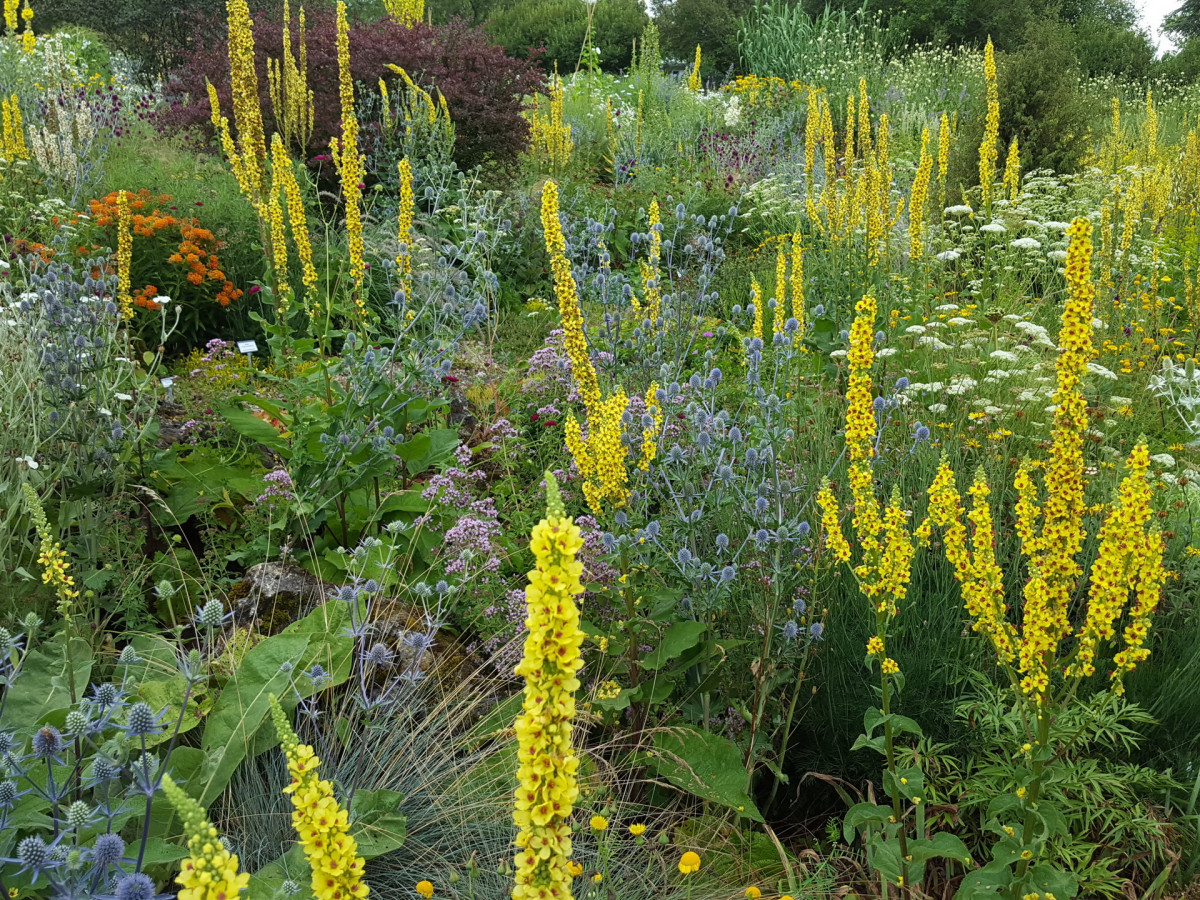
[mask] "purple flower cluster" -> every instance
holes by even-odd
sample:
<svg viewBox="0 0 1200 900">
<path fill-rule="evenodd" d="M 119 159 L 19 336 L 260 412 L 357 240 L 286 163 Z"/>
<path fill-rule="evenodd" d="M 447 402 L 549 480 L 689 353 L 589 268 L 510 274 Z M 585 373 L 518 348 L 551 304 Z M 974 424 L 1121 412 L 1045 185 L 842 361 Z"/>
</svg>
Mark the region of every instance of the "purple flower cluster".
<svg viewBox="0 0 1200 900">
<path fill-rule="evenodd" d="M 277 468 L 263 476 L 263 480 L 267 488 L 253 502 L 255 506 L 264 506 L 273 511 L 279 502 L 289 502 L 295 499 L 293 491 L 294 486 L 289 474 L 284 468 Z"/>
</svg>

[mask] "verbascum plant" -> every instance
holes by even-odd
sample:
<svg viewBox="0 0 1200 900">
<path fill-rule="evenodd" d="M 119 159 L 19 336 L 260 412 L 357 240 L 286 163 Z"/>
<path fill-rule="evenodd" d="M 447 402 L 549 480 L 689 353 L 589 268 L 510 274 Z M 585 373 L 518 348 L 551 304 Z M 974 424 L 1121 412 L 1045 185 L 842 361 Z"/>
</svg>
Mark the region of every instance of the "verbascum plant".
<svg viewBox="0 0 1200 900">
<path fill-rule="evenodd" d="M 797 321 L 797 327 L 793 340 L 794 347 L 800 347 L 806 331 L 806 318 L 802 234 L 797 230 L 791 235 L 791 307 L 792 317 Z"/>
<path fill-rule="evenodd" d="M 820 111 L 821 97 L 818 89 L 809 86 L 807 97 L 807 112 L 805 126 L 805 171 L 806 185 L 810 195 L 813 189 L 813 177 L 817 145 L 821 137 L 821 115 Z M 827 148 L 825 152 L 827 156 L 830 152 Z"/>
<path fill-rule="evenodd" d="M 239 859 L 227 849 L 220 839 L 217 829 L 209 821 L 205 810 L 165 773 L 161 782 L 165 795 L 180 817 L 189 852 L 176 879 L 179 886 L 178 900 L 233 900 L 247 887 L 250 877 L 249 873 L 239 872 Z"/>
<path fill-rule="evenodd" d="M 10 161 L 30 159 L 30 153 L 25 140 L 25 131 L 18 96 L 14 94 L 9 98 L 0 98 L 0 120 L 2 126 L 3 156 Z"/>
<path fill-rule="evenodd" d="M 300 742 L 276 697 L 269 696 L 272 718 L 286 758 L 291 782 L 283 791 L 290 795 L 293 806 L 292 823 L 311 870 L 311 889 L 316 900 L 347 900 L 366 897 L 370 890 L 363 880 L 365 860 L 359 856 L 355 839 L 349 833 L 348 813 L 334 797 L 332 783 L 319 778 L 317 771 L 321 764 L 312 747 Z"/>
<path fill-rule="evenodd" d="M 659 321 L 662 315 L 662 298 L 660 286 L 661 237 L 662 227 L 658 200 L 653 199 L 648 212 L 648 247 L 647 260 L 640 262 L 640 269 L 643 287 L 644 316 L 649 320 L 652 333 L 657 330 Z"/>
<path fill-rule="evenodd" d="M 556 70 L 549 83 L 547 97 L 538 96 L 528 115 L 530 123 L 530 145 L 535 152 L 545 157 L 551 171 L 559 172 L 566 166 L 574 149 L 570 126 L 564 122 L 564 85 Z"/>
<path fill-rule="evenodd" d="M 11 34 L 15 34 L 18 27 L 18 22 L 19 0 L 3 0 L 3 16 L 6 29 Z"/>
<path fill-rule="evenodd" d="M 760 341 L 763 341 L 764 327 L 763 306 L 762 291 L 756 277 L 752 276 L 751 287 L 751 297 L 750 302 L 753 307 L 753 316 L 752 336 Z"/>
<path fill-rule="evenodd" d="M 697 92 L 701 90 L 703 85 L 700 73 L 702 55 L 699 43 L 696 48 L 694 64 L 688 78 L 687 84 L 690 91 Z"/>
<path fill-rule="evenodd" d="M 227 0 L 228 49 L 233 103 L 233 122 L 236 132 L 237 153 L 243 173 L 243 189 L 256 208 L 260 207 L 267 189 L 266 173 L 267 147 L 259 97 L 259 86 L 255 61 L 255 46 L 250 13 L 246 0 Z M 213 116 L 219 115 L 219 109 L 213 104 Z"/>
<path fill-rule="evenodd" d="M 281 321 L 285 321 L 291 298 L 291 287 L 289 281 L 289 260 L 283 206 L 280 201 L 280 193 L 284 177 L 281 173 L 273 172 L 266 203 L 270 239 L 272 268 L 275 277 L 276 311 Z M 290 170 L 290 160 L 284 166 Z M 279 138 L 277 133 L 272 139 Z"/>
<path fill-rule="evenodd" d="M 340 178 L 345 212 L 345 227 L 349 250 L 351 279 L 355 305 L 364 325 L 366 318 L 366 304 L 363 287 L 366 268 L 364 254 L 362 205 L 363 182 L 365 177 L 363 157 L 359 145 L 358 135 L 359 129 L 355 106 L 353 77 L 351 71 L 348 18 L 345 0 L 339 0 L 337 7 L 337 51 L 341 108 L 341 139 L 331 141 L 331 152 Z"/>
<path fill-rule="evenodd" d="M 423 20 L 425 13 L 425 0 L 384 0 L 384 6 L 388 14 L 397 22 L 405 27 L 409 27 Z"/>
<path fill-rule="evenodd" d="M 1058 896 L 1073 896 L 1076 877 L 1050 857 L 1050 845 L 1037 834 L 1060 814 L 1042 796 L 1048 768 L 1065 753 L 1072 736 L 1057 734 L 1052 727 L 1072 704 L 1085 702 L 1080 690 L 1083 680 L 1095 674 L 1098 651 L 1107 643 L 1119 644 L 1108 678 L 1111 691 L 1123 693 L 1123 677 L 1150 654 L 1144 645 L 1164 581 L 1162 534 L 1153 527 L 1148 446 L 1140 439 L 1127 460 L 1126 473 L 1099 530 L 1097 555 L 1090 568 L 1083 621 L 1074 627 L 1069 613 L 1079 601 L 1083 569 L 1078 560 L 1085 539 L 1083 446 L 1088 424 L 1081 386 L 1092 352 L 1092 318 L 1096 291 L 1091 280 L 1091 224 L 1081 217 L 1070 224 L 1066 270 L 1069 295 L 1061 317 L 1055 412 L 1049 461 L 1043 465 L 1045 500 L 1034 476 L 1039 466 L 1026 458 L 1016 473 L 1015 528 L 1027 563 L 1025 573 L 1012 575 L 1024 579 L 1020 616 L 1011 616 L 1005 602 L 1004 574 L 995 558 L 995 535 L 987 481 L 980 471 L 970 489 L 973 504 L 966 518 L 951 467 L 944 460 L 931 487 L 928 517 L 918 530 L 918 538 L 927 542 L 935 528 L 942 532 L 944 551 L 954 570 L 974 630 L 987 637 L 1030 732 L 1015 774 L 1019 786 L 1015 802 L 991 805 L 989 829 L 1007 835 L 1013 850 L 998 853 L 987 882 L 1018 898 L 1049 888 Z M 1123 614 L 1128 622 L 1118 642 L 1117 625 Z"/>
<path fill-rule="evenodd" d="M 118 280 L 116 300 L 121 316 L 128 321 L 133 315 L 133 302 L 131 292 L 131 271 L 133 238 L 131 213 L 128 192 L 119 190 L 117 198 L 117 211 L 118 245 L 116 257 L 116 263 Z"/>
<path fill-rule="evenodd" d="M 586 412 L 587 436 L 573 414 L 565 422 L 566 443 L 583 478 L 583 492 L 591 509 L 600 516 L 606 502 L 617 508 L 625 505 L 629 497 L 627 461 L 628 449 L 622 439 L 623 425 L 622 419 L 628 405 L 628 397 L 619 386 L 606 398 L 602 397 L 596 372 L 590 359 L 579 297 L 559 219 L 557 184 L 549 180 L 543 189 L 542 220 L 564 335 L 563 342 L 570 363 L 572 378 Z"/>
<path fill-rule="evenodd" d="M 866 644 L 866 662 L 879 670 L 881 708 L 868 710 L 864 718 L 865 732 L 854 745 L 873 749 L 885 758 L 883 787 L 890 804 L 859 803 L 849 811 L 844 824 L 849 833 L 861 831 L 884 882 L 897 888 L 919 887 L 926 859 L 941 856 L 969 863 L 970 856 L 961 840 L 947 833 L 927 836 L 924 824 L 924 778 L 918 763 L 897 747 L 896 739 L 900 734 L 922 735 L 916 722 L 893 712 L 893 700 L 904 684 L 899 664 L 889 653 L 889 630 L 908 589 L 915 546 L 897 489 L 885 507 L 878 501 L 872 467 L 875 455 L 876 420 L 872 392 L 874 324 L 877 313 L 876 300 L 868 294 L 856 305 L 856 316 L 850 332 L 849 369 L 845 439 L 853 507 L 852 524 L 860 561 L 851 567 L 861 593 L 870 601 L 875 618 L 875 631 Z M 839 521 L 839 505 L 827 478 L 818 493 L 825 548 L 837 563 L 852 562 L 852 550 Z"/>
<path fill-rule="evenodd" d="M 396 259 L 398 286 L 404 293 L 405 302 L 411 310 L 414 303 L 413 290 L 413 275 L 412 252 L 415 202 L 413 190 L 413 178 L 411 164 L 406 156 L 398 162 L 399 189 L 398 228 L 397 234 L 399 247 Z"/>
<path fill-rule="evenodd" d="M 32 486 L 25 482 L 22 487 L 40 544 L 38 562 L 42 570 L 42 583 L 54 589 L 57 599 L 57 608 L 60 618 L 66 619 L 71 615 L 73 601 L 80 596 L 74 578 L 71 574 L 69 556 L 51 531 L 50 526 L 39 497 Z"/>
<path fill-rule="evenodd" d="M 285 0 L 282 13 L 283 20 L 282 33 L 283 52 L 281 60 L 268 59 L 269 94 L 276 123 L 281 132 L 286 146 L 295 147 L 303 152 L 307 145 L 313 129 L 314 119 L 314 95 L 307 82 L 307 50 L 305 41 L 304 10 L 300 8 L 300 63 L 293 49 L 290 4 Z"/>
<path fill-rule="evenodd" d="M 648 471 L 657 454 L 657 437 L 661 432 L 664 418 L 662 408 L 657 396 L 659 387 L 657 382 L 651 382 L 645 396 L 645 402 L 646 412 L 643 417 L 643 440 L 641 457 L 638 466 L 643 471 Z"/>
<path fill-rule="evenodd" d="M 514 823 L 518 829 L 513 900 L 571 900 L 571 859 L 572 845 L 569 818 L 579 792 L 577 782 L 579 761 L 574 751 L 572 737 L 583 637 L 575 597 L 583 593 L 582 564 L 575 559 L 583 545 L 579 528 L 568 518 L 554 477 L 547 471 L 547 515 L 533 528 L 530 545 L 536 561 L 526 591 L 528 633 L 522 659 L 514 672 L 525 680 L 523 709 L 515 724 L 518 747 L 517 787 L 514 798 Z"/>
<path fill-rule="evenodd" d="M 1020 187 L 1020 160 L 1018 140 L 1015 136 L 1009 147 L 1004 170 L 1003 183 L 1004 189 L 1010 201 L 1016 201 Z"/>
<path fill-rule="evenodd" d="M 911 191 L 909 205 L 909 230 L 910 258 L 915 260 L 923 257 L 925 241 L 925 218 L 933 161 L 928 149 L 929 133 L 927 128 L 922 130 L 920 155 L 917 170 Z"/>
<path fill-rule="evenodd" d="M 302 267 L 302 282 L 305 288 L 305 307 L 311 319 L 315 320 L 317 314 L 316 291 L 318 276 L 314 263 L 311 239 L 304 202 L 291 159 L 284 146 L 283 140 L 279 134 L 274 134 L 272 140 L 273 175 L 284 191 L 292 235 Z"/>
<path fill-rule="evenodd" d="M 992 200 L 992 189 L 998 158 L 999 106 L 998 85 L 993 45 L 989 37 L 985 47 L 984 70 L 986 93 L 986 111 L 984 133 L 979 149 L 979 158 L 978 165 L 981 193 L 981 203 L 984 209 L 990 209 Z"/>
<path fill-rule="evenodd" d="M 34 17 L 34 13 L 31 7 L 29 0 L 24 0 L 24 4 L 21 13 L 21 17 L 24 24 L 24 29 L 22 35 L 22 46 L 25 53 L 32 54 L 36 47 L 36 38 L 33 30 L 32 21 Z"/>
<path fill-rule="evenodd" d="M 783 334 L 785 330 L 787 311 L 787 295 L 788 291 L 787 268 L 787 257 L 784 251 L 784 246 L 782 240 L 777 251 L 776 266 L 775 292 L 772 329 L 773 335 Z"/>
<path fill-rule="evenodd" d="M 940 205 L 938 213 L 939 218 L 946 206 L 947 178 L 951 145 L 951 130 L 949 116 L 943 112 L 939 125 L 938 146 L 938 167 L 939 201 Z"/>
</svg>

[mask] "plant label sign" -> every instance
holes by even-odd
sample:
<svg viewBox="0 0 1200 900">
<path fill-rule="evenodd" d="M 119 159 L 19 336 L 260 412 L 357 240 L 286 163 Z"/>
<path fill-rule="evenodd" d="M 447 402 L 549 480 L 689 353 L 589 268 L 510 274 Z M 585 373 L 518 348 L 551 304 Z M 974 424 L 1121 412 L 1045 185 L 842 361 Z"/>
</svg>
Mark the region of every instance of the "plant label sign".
<svg viewBox="0 0 1200 900">
<path fill-rule="evenodd" d="M 247 355 L 257 352 L 258 348 L 256 341 L 252 340 L 242 340 L 237 342 L 237 347 L 239 351 Z"/>
</svg>

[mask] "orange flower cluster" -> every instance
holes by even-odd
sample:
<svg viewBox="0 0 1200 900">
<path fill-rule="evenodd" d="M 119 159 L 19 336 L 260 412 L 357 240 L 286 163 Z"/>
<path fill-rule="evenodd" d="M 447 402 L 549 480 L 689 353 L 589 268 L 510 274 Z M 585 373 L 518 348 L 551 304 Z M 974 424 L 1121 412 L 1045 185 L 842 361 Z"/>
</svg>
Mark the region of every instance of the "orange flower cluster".
<svg viewBox="0 0 1200 900">
<path fill-rule="evenodd" d="M 170 211 L 171 194 L 155 195 L 144 189 L 135 194 L 129 194 L 131 229 L 135 237 L 152 238 L 178 234 L 179 240 L 175 250 L 167 258 L 168 264 L 186 269 L 185 280 L 197 288 L 209 283 L 218 287 L 213 300 L 224 307 L 244 295 L 226 276 L 217 254 L 222 244 L 210 230 L 202 227 L 196 218 L 172 215 Z M 118 220 L 117 191 L 90 203 L 90 213 L 94 222 L 101 227 L 113 226 Z M 161 305 L 155 299 L 160 293 L 159 287 L 149 284 L 132 293 L 134 305 L 155 311 Z"/>
</svg>

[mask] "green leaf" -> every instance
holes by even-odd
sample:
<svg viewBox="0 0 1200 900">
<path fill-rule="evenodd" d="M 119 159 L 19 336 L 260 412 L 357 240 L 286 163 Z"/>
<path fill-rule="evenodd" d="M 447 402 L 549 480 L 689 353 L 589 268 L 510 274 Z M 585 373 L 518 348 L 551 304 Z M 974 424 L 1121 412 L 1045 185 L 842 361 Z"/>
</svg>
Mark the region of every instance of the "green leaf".
<svg viewBox="0 0 1200 900">
<path fill-rule="evenodd" d="M 995 896 L 1010 885 L 1012 881 L 1012 874 L 1008 866 L 999 862 L 992 862 L 985 866 L 968 873 L 963 879 L 955 895 L 953 900 L 986 900 Z"/>
<path fill-rule="evenodd" d="M 1057 836 L 1064 836 L 1068 834 L 1069 828 L 1066 818 L 1054 804 L 1044 801 L 1036 804 L 1035 815 L 1041 822 L 1044 828 L 1043 837 L 1047 839 Z"/>
<path fill-rule="evenodd" d="M 1041 864 L 1033 867 L 1027 877 L 1026 884 L 1031 884 L 1036 887 L 1037 892 L 1044 894 L 1051 893 L 1057 898 L 1072 898 L 1078 893 L 1079 883 L 1076 877 L 1067 872 L 1045 864 Z"/>
<path fill-rule="evenodd" d="M 649 670 L 657 670 L 670 660 L 675 658 L 698 643 L 707 626 L 703 623 L 692 621 L 682 621 L 674 624 L 668 628 L 654 649 L 640 660 L 642 668 Z"/>
<path fill-rule="evenodd" d="M 746 791 L 747 775 L 744 767 L 742 751 L 734 744 L 721 736 L 685 727 L 659 731 L 654 738 L 655 749 L 646 760 L 662 777 L 675 786 L 695 796 L 724 806 L 760 823 L 765 820 Z"/>
<path fill-rule="evenodd" d="M 221 407 L 219 412 L 233 430 L 250 439 L 271 449 L 284 459 L 291 458 L 291 450 L 289 444 L 275 427 L 243 408 L 234 406 Z"/>
<path fill-rule="evenodd" d="M 888 822 L 892 814 L 892 810 L 888 807 L 867 802 L 860 802 L 851 807 L 843 820 L 843 834 L 846 842 L 851 843 L 855 838 L 860 830 L 864 830 L 868 826 L 882 826 Z"/>
<path fill-rule="evenodd" d="M 406 817 L 398 811 L 405 796 L 399 792 L 385 789 L 373 790 L 360 790 L 355 792 L 351 809 L 351 823 L 350 833 L 357 843 L 359 854 L 369 860 L 403 846 L 406 835 Z"/>
<path fill-rule="evenodd" d="M 203 806 L 209 806 L 222 792 L 242 760 L 276 744 L 272 728 L 263 728 L 269 713 L 269 696 L 273 694 L 286 704 L 294 697 L 292 683 L 302 695 L 312 687 L 298 674 L 318 662 L 339 681 L 348 677 L 352 640 L 341 633 L 348 613 L 343 603 L 325 603 L 305 618 L 250 649 L 221 692 L 208 718 L 201 743 L 206 762 L 188 790 Z M 261 728 L 264 736 L 255 741 Z"/>
<path fill-rule="evenodd" d="M 80 639 L 72 639 L 67 650 L 61 634 L 26 654 L 20 678 L 16 680 L 8 696 L 4 710 L 6 722 L 12 723 L 20 734 L 31 734 L 40 727 L 51 713 L 68 709 L 73 703 L 67 669 L 67 659 L 71 661 L 74 671 L 75 700 L 81 698 L 88 688 L 93 660 L 91 645 Z"/>
<path fill-rule="evenodd" d="M 874 750 L 882 755 L 886 756 L 886 738 L 882 735 L 870 738 L 866 735 L 859 735 L 850 749 L 853 751 L 864 748 L 868 748 Z"/>
<path fill-rule="evenodd" d="M 972 858 L 970 852 L 963 841 L 958 837 L 947 832 L 940 832 L 927 839 L 920 839 L 910 840 L 908 844 L 909 854 L 914 862 L 923 862 L 932 858 L 941 858 L 952 859 L 963 865 L 971 865 Z"/>
</svg>

